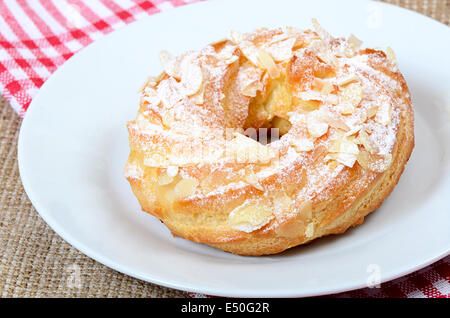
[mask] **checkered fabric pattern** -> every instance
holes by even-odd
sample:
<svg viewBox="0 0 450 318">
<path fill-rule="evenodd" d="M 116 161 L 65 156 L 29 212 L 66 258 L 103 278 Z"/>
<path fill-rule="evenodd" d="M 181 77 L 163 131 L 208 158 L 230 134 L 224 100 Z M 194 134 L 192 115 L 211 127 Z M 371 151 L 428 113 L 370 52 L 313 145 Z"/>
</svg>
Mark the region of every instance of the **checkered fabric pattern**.
<svg viewBox="0 0 450 318">
<path fill-rule="evenodd" d="M 47 78 L 76 52 L 104 35 L 122 27 L 143 17 L 194 1 L 180 0 L 163 1 L 159 0 L 146 1 L 142 0 L 35 0 L 1 0 L 0 5 L 0 90 L 16 111 L 23 116 L 32 99 Z"/>
<path fill-rule="evenodd" d="M 88 0 L 0 0 L 0 92 L 20 115 L 24 115 L 30 102 L 44 82 L 56 69 L 81 49 L 104 35 L 122 27 L 143 17 L 197 0 L 151 0 Z M 377 288 L 369 288 L 333 295 L 331 297 L 425 297 L 430 298 L 441 297 L 448 298 L 450 294 L 450 257 L 446 257 L 438 262 L 407 276 L 382 284 Z M 207 297 L 203 295 L 188 293 L 192 297 Z"/>
</svg>

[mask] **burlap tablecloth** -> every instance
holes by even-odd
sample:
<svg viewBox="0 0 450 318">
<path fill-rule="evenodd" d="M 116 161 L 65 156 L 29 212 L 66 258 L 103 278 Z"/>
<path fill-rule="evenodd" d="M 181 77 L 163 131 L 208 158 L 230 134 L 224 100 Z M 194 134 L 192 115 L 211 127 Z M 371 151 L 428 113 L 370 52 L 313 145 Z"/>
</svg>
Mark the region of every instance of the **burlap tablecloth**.
<svg viewBox="0 0 450 318">
<path fill-rule="evenodd" d="M 0 297 L 187 297 L 186 293 L 144 282 L 117 272 L 91 259 L 78 251 L 63 240 L 47 225 L 34 209 L 23 189 L 20 179 L 17 162 L 17 141 L 21 120 L 4 98 L 0 96 L 0 257 Z M 386 0 L 386 2 L 401 6 L 424 14 L 448 25 L 450 24 L 450 0 Z"/>
</svg>

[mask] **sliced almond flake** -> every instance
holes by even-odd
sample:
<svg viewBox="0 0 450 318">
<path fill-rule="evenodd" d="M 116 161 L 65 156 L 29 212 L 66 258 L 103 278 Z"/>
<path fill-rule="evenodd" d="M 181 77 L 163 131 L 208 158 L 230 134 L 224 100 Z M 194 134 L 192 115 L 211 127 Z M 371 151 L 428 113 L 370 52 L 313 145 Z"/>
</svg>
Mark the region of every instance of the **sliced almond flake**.
<svg viewBox="0 0 450 318">
<path fill-rule="evenodd" d="M 232 63 L 238 59 L 238 56 L 235 54 L 236 46 L 232 45 L 226 45 L 217 55 L 218 58 L 227 62 L 228 64 Z"/>
<path fill-rule="evenodd" d="M 333 140 L 328 150 L 331 153 L 344 153 L 356 155 L 359 153 L 359 149 L 356 143 L 351 139 L 347 137 L 341 139 Z"/>
<path fill-rule="evenodd" d="M 189 96 L 193 95 L 198 92 L 201 88 L 203 80 L 203 76 L 202 71 L 200 66 L 190 59 L 186 58 L 182 60 L 180 67 L 181 79 L 181 83 L 185 90 L 186 95 Z"/>
<path fill-rule="evenodd" d="M 378 111 L 378 107 L 376 106 L 369 108 L 366 113 L 367 118 L 371 118 L 376 115 Z"/>
<path fill-rule="evenodd" d="M 248 233 L 252 232 L 259 229 L 271 221 L 273 217 L 272 209 L 261 203 L 246 203 L 236 208 L 229 214 L 228 219 L 228 224 L 234 229 Z"/>
<path fill-rule="evenodd" d="M 259 60 L 259 49 L 252 43 L 248 41 L 244 41 L 239 44 L 239 48 L 242 52 L 245 57 L 254 65 L 258 67 L 261 67 Z"/>
<path fill-rule="evenodd" d="M 187 179 L 182 179 L 178 182 L 174 188 L 174 193 L 175 199 L 179 200 L 187 197 L 195 193 L 196 190 L 199 185 L 199 181 L 197 179 L 193 178 L 185 178 Z"/>
<path fill-rule="evenodd" d="M 328 94 L 325 99 L 325 102 L 330 104 L 333 105 L 337 105 L 339 102 L 339 96 L 338 96 L 335 94 Z"/>
<path fill-rule="evenodd" d="M 324 84 L 324 80 L 320 78 L 315 77 L 312 82 L 312 89 L 316 91 L 321 92 L 322 88 Z"/>
<path fill-rule="evenodd" d="M 376 115 L 375 120 L 379 123 L 386 126 L 387 125 L 391 122 L 392 113 L 391 104 L 388 102 L 383 102 L 378 110 L 378 111 Z"/>
<path fill-rule="evenodd" d="M 327 148 L 323 145 L 320 145 L 314 148 L 316 149 L 313 150 L 312 159 L 311 157 L 312 162 L 316 162 L 328 153 L 328 152 Z"/>
<path fill-rule="evenodd" d="M 259 179 L 256 174 L 252 171 L 250 173 L 245 176 L 245 181 L 256 188 L 257 189 L 263 191 L 265 190 L 263 186 L 259 183 Z"/>
<path fill-rule="evenodd" d="M 286 40 L 293 37 L 289 32 L 282 32 L 284 33 L 273 35 L 272 38 L 269 40 L 268 45 L 269 45 Z"/>
<path fill-rule="evenodd" d="M 361 125 L 356 125 L 358 126 L 351 127 L 349 131 L 344 134 L 344 136 L 351 136 L 357 133 L 361 130 L 363 126 Z"/>
<path fill-rule="evenodd" d="M 336 108 L 340 113 L 344 115 L 348 115 L 353 114 L 355 110 L 355 106 L 349 102 L 344 102 L 337 105 Z"/>
<path fill-rule="evenodd" d="M 302 32 L 301 30 L 295 27 L 290 26 L 286 26 L 285 29 L 287 33 L 291 35 L 294 34 L 298 34 Z"/>
<path fill-rule="evenodd" d="M 353 48 L 349 46 L 345 46 L 343 50 L 343 52 L 342 52 L 345 57 L 350 58 L 354 57 L 356 53 L 354 49 Z"/>
<path fill-rule="evenodd" d="M 301 204 L 296 206 L 296 212 L 300 219 L 305 222 L 311 220 L 312 216 L 313 208 L 312 202 L 308 200 L 306 200 L 301 203 Z"/>
<path fill-rule="evenodd" d="M 172 125 L 174 121 L 174 116 L 172 111 L 171 110 L 167 110 L 162 116 L 162 122 L 165 127 L 170 128 Z"/>
<path fill-rule="evenodd" d="M 285 193 L 280 194 L 282 195 L 277 196 L 274 200 L 274 209 L 273 209 L 276 215 L 284 215 L 284 213 L 289 212 L 293 206 L 294 201 L 292 200 L 290 196 Z"/>
<path fill-rule="evenodd" d="M 313 237 L 314 233 L 314 223 L 313 222 L 309 223 L 306 227 L 305 232 L 305 236 L 308 238 Z"/>
<path fill-rule="evenodd" d="M 157 90 L 158 96 L 159 96 L 164 107 L 171 108 L 180 100 L 185 97 L 182 91 L 180 84 L 174 78 L 170 77 L 168 79 L 164 80 L 158 85 Z"/>
<path fill-rule="evenodd" d="M 306 91 L 304 91 L 297 94 L 298 97 L 305 101 L 322 101 L 323 99 L 322 94 L 316 91 L 310 90 Z"/>
<path fill-rule="evenodd" d="M 170 184 L 173 182 L 174 178 L 173 176 L 169 176 L 168 174 L 164 173 L 158 177 L 158 184 L 162 186 Z"/>
<path fill-rule="evenodd" d="M 147 90 L 146 91 L 146 95 L 144 95 L 143 99 L 148 102 L 151 106 L 159 106 L 159 105 L 161 102 L 161 100 L 156 91 L 157 90 L 151 89 Z"/>
<path fill-rule="evenodd" d="M 275 209 L 277 208 L 277 201 L 279 200 L 286 201 L 285 208 L 278 208 L 281 212 L 282 217 L 280 217 L 281 223 L 275 228 L 275 232 L 280 236 L 293 238 L 298 237 L 303 233 L 305 233 L 306 228 L 306 224 L 311 221 L 312 215 L 312 206 L 311 201 L 308 200 L 303 202 L 299 205 L 296 204 L 294 209 L 295 213 L 294 217 L 288 219 L 284 221 L 282 220 L 286 218 L 286 211 L 290 211 L 293 206 L 293 201 L 286 195 L 285 195 L 274 201 Z"/>
<path fill-rule="evenodd" d="M 246 86 L 242 89 L 242 94 L 245 96 L 251 97 L 255 97 L 257 94 L 257 92 L 263 89 L 263 85 L 262 82 L 258 81 L 254 81 Z"/>
<path fill-rule="evenodd" d="M 356 35 L 351 34 L 348 39 L 348 42 L 354 50 L 355 50 L 359 49 L 363 42 L 355 36 Z"/>
<path fill-rule="evenodd" d="M 204 102 L 204 85 L 202 85 L 200 90 L 198 92 L 191 96 L 192 101 L 197 105 L 202 105 Z"/>
<path fill-rule="evenodd" d="M 366 112 L 360 112 L 354 117 L 355 121 L 355 124 L 362 124 L 366 122 L 367 120 L 367 116 Z"/>
<path fill-rule="evenodd" d="M 170 177 L 175 177 L 178 173 L 179 169 L 178 166 L 169 166 L 166 171 L 167 175 L 172 176 Z"/>
<path fill-rule="evenodd" d="M 164 70 L 168 75 L 178 79 L 180 78 L 178 64 L 175 58 L 167 51 L 164 50 L 160 52 L 159 57 Z"/>
<path fill-rule="evenodd" d="M 358 134 L 358 136 L 355 141 L 359 144 L 363 146 L 369 153 L 373 154 L 377 153 L 379 149 L 376 146 L 372 141 L 369 136 L 365 131 L 366 130 L 361 129 Z"/>
<path fill-rule="evenodd" d="M 317 19 L 313 18 L 312 21 L 313 26 L 315 30 L 319 35 L 322 39 L 327 40 L 329 40 L 331 37 L 329 33 L 318 23 Z"/>
<path fill-rule="evenodd" d="M 320 106 L 321 102 L 320 101 L 310 100 L 309 101 L 301 99 L 298 99 L 297 102 L 297 106 L 303 110 L 304 111 L 311 111 L 318 110 Z"/>
<path fill-rule="evenodd" d="M 358 82 L 359 82 L 359 77 L 358 77 L 355 75 L 349 75 L 349 76 L 342 78 L 337 81 L 337 85 L 343 87 L 351 83 Z"/>
<path fill-rule="evenodd" d="M 309 113 L 307 117 L 307 127 L 308 131 L 312 137 L 314 137 L 318 138 L 327 133 L 329 127 L 328 123 L 325 123 L 323 119 L 317 111 L 312 111 L 314 112 Z"/>
<path fill-rule="evenodd" d="M 243 41 L 244 41 L 245 37 L 246 36 L 242 33 L 238 31 L 234 30 L 232 30 L 231 33 L 231 38 L 234 43 L 238 44 Z"/>
<path fill-rule="evenodd" d="M 292 37 L 287 39 L 273 43 L 270 46 L 266 47 L 266 51 L 272 56 L 275 61 L 280 62 L 285 61 L 291 59 L 293 54 L 292 49 L 297 39 Z"/>
<path fill-rule="evenodd" d="M 318 52 L 316 56 L 322 61 L 325 63 L 330 65 L 334 67 L 332 68 L 336 68 L 338 64 L 338 62 L 336 58 L 332 53 L 328 52 Z M 329 76 L 332 74 L 327 74 L 325 75 Z"/>
<path fill-rule="evenodd" d="M 396 56 L 394 51 L 391 47 L 387 47 L 385 51 L 387 58 L 391 63 L 396 64 L 397 64 L 397 61 Z"/>
<path fill-rule="evenodd" d="M 165 76 L 166 76 L 164 71 L 157 76 L 150 76 L 148 77 L 144 87 L 143 88 L 143 92 L 146 93 L 151 90 L 154 90 L 155 88 L 158 84 L 164 77 Z"/>
<path fill-rule="evenodd" d="M 358 106 L 362 99 L 363 95 L 362 86 L 358 83 L 351 83 L 344 87 L 341 93 L 341 102 L 348 102 L 355 106 L 355 107 Z"/>
<path fill-rule="evenodd" d="M 263 89 L 263 83 L 261 80 L 262 72 L 259 68 L 255 67 L 250 63 L 245 63 L 240 67 L 237 79 L 242 91 L 243 95 L 250 97 L 255 97 L 258 91 Z"/>
<path fill-rule="evenodd" d="M 312 150 L 313 149 L 314 149 L 314 141 L 308 138 L 297 138 L 291 142 L 291 146 L 293 146 L 297 152 L 307 152 Z"/>
<path fill-rule="evenodd" d="M 357 158 L 358 162 L 364 169 L 376 172 L 382 172 L 388 169 L 392 161 L 392 156 L 391 154 L 381 155 L 375 154 L 371 154 L 365 151 L 361 151 L 358 155 Z"/>
<path fill-rule="evenodd" d="M 329 81 L 323 80 L 322 83 L 323 84 L 321 89 L 321 93 L 327 95 L 334 91 L 334 87 L 331 81 Z"/>
<path fill-rule="evenodd" d="M 147 87 L 150 82 L 150 77 L 147 77 L 146 81 L 144 82 L 138 90 L 138 93 L 144 93 L 145 88 Z"/>
<path fill-rule="evenodd" d="M 264 69 L 266 69 L 269 75 L 272 79 L 275 79 L 279 77 L 281 73 L 280 74 L 280 70 L 278 67 L 275 63 L 273 59 L 268 53 L 263 50 L 259 50 L 258 53 L 258 61 L 260 66 Z"/>
<path fill-rule="evenodd" d="M 356 162 L 356 157 L 357 155 L 346 153 L 330 153 L 325 157 L 325 161 L 327 161 L 327 159 L 331 159 L 336 161 L 348 167 L 353 167 L 355 162 Z"/>
<path fill-rule="evenodd" d="M 323 122 L 327 123 L 330 126 L 334 128 L 346 131 L 349 131 L 350 129 L 350 128 L 342 119 L 338 118 L 334 118 L 333 116 L 325 114 L 322 114 L 321 119 L 322 117 Z"/>
</svg>

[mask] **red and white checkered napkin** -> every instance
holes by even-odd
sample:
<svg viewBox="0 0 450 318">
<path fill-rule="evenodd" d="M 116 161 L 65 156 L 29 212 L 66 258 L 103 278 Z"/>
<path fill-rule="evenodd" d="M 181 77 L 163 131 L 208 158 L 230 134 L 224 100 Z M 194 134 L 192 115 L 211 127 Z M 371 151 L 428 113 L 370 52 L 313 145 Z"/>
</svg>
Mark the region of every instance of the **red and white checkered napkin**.
<svg viewBox="0 0 450 318">
<path fill-rule="evenodd" d="M 149 15 L 198 0 L 154 0 L 150 1 L 140 0 L 92 0 L 88 1 L 78 0 L 0 0 L 0 91 L 10 102 L 12 106 L 20 115 L 24 115 L 30 102 L 44 82 L 55 70 L 79 50 L 102 36 L 127 24 Z M 332 296 L 344 297 L 450 297 L 450 256 L 426 268 L 404 277 L 381 285 L 381 288 L 363 289 Z M 197 297 L 202 295 L 190 294 Z"/>
</svg>

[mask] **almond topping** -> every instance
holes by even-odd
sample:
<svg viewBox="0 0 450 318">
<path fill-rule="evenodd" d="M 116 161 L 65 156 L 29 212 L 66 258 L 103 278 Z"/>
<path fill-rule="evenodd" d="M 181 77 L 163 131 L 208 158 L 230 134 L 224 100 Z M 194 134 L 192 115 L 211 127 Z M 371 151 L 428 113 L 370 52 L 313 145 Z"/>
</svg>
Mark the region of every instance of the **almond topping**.
<svg viewBox="0 0 450 318">
<path fill-rule="evenodd" d="M 275 61 L 280 62 L 285 61 L 291 59 L 292 55 L 293 55 L 292 50 L 293 47 L 296 42 L 296 38 L 292 37 L 291 38 L 273 43 L 268 47 L 266 49 L 268 53 L 272 56 Z"/>
<path fill-rule="evenodd" d="M 348 102 L 344 102 L 342 103 L 337 105 L 336 107 L 341 114 L 345 115 L 349 115 L 354 113 L 355 109 L 354 105 Z"/>
<path fill-rule="evenodd" d="M 169 110 L 162 115 L 162 121 L 164 126 L 168 128 L 170 128 L 173 122 L 174 122 L 174 118 L 173 113 Z"/>
<path fill-rule="evenodd" d="M 397 61 L 396 56 L 394 51 L 391 47 L 387 47 L 385 52 L 388 60 L 392 63 L 395 64 L 397 64 Z"/>
<path fill-rule="evenodd" d="M 238 44 L 244 40 L 245 37 L 246 36 L 238 31 L 232 30 L 231 33 L 231 38 L 234 43 Z"/>
<path fill-rule="evenodd" d="M 198 180 L 194 178 L 188 178 L 184 179 L 181 179 L 176 185 L 174 189 L 174 193 L 175 199 L 182 199 L 191 195 L 194 194 L 199 184 Z"/>
<path fill-rule="evenodd" d="M 355 141 L 359 144 L 363 146 L 367 151 L 373 154 L 377 153 L 378 152 L 378 148 L 374 145 L 368 134 L 367 134 L 365 130 L 361 129 L 359 132 L 358 136 Z"/>
<path fill-rule="evenodd" d="M 325 161 L 332 160 L 334 160 L 348 167 L 353 167 L 355 162 L 356 162 L 357 156 L 356 158 L 357 155 L 346 153 L 330 153 L 325 157 Z"/>
<path fill-rule="evenodd" d="M 306 138 L 299 138 L 294 140 L 293 140 L 291 144 L 295 149 L 298 152 L 306 152 L 311 150 L 314 149 L 314 144 L 313 140 Z"/>
<path fill-rule="evenodd" d="M 344 87 L 344 88 L 341 94 L 341 101 L 344 102 L 348 102 L 354 106 L 358 106 L 362 99 L 363 95 L 362 86 L 358 83 L 351 83 Z"/>
<path fill-rule="evenodd" d="M 348 39 L 348 42 L 353 49 L 355 50 L 359 49 L 363 42 L 355 36 L 356 35 L 351 34 Z"/>
<path fill-rule="evenodd" d="M 165 185 L 167 185 L 173 182 L 174 178 L 173 176 L 169 176 L 168 174 L 164 173 L 165 174 L 161 174 L 158 178 L 158 184 L 162 186 Z"/>
<path fill-rule="evenodd" d="M 376 172 L 382 172 L 386 170 L 390 165 L 392 161 L 392 155 L 390 154 L 383 155 L 375 154 L 371 154 L 365 151 L 361 151 L 358 155 L 357 158 L 358 162 L 364 169 Z"/>
<path fill-rule="evenodd" d="M 314 235 L 314 223 L 313 222 L 309 223 L 306 227 L 305 232 L 306 237 L 310 238 L 311 237 Z"/>
<path fill-rule="evenodd" d="M 181 77 L 181 83 L 185 90 L 186 95 L 189 96 L 193 95 L 198 92 L 201 88 L 203 80 L 203 76 L 202 72 L 201 67 L 189 59 L 185 58 L 181 63 L 180 69 Z"/>
<path fill-rule="evenodd" d="M 234 229 L 248 233 L 252 232 L 259 229 L 265 225 L 270 222 L 273 217 L 272 210 L 266 206 L 260 203 L 254 204 L 244 204 L 236 208 L 229 214 L 228 218 L 228 222 L 230 226 Z"/>
<path fill-rule="evenodd" d="M 312 203 L 308 200 L 303 202 L 302 202 L 296 210 L 295 216 L 288 219 L 280 224 L 275 229 L 276 233 L 281 236 L 286 237 L 298 237 L 305 233 L 307 221 L 308 223 L 312 217 Z M 293 202 L 290 202 L 289 210 L 293 203 Z"/>
<path fill-rule="evenodd" d="M 164 50 L 160 52 L 159 57 L 164 70 L 168 75 L 178 79 L 180 78 L 178 66 L 175 58 L 168 52 Z"/>
<path fill-rule="evenodd" d="M 350 75 L 352 76 L 348 76 L 339 80 L 337 83 L 339 86 L 343 87 L 351 83 L 358 82 L 359 82 L 359 78 L 355 75 Z"/>
<path fill-rule="evenodd" d="M 174 177 L 178 174 L 179 168 L 177 166 L 169 166 L 166 171 L 167 175 L 172 176 L 170 177 Z"/>
<path fill-rule="evenodd" d="M 386 126 L 387 125 L 391 122 L 392 113 L 391 106 L 389 102 L 384 102 L 380 107 L 376 115 L 375 120 L 379 123 Z"/>
<path fill-rule="evenodd" d="M 334 91 L 334 87 L 332 83 L 329 81 L 322 81 L 322 85 L 321 92 L 322 94 L 327 95 Z"/>
<path fill-rule="evenodd" d="M 328 150 L 329 152 L 334 153 L 342 153 L 353 154 L 355 155 L 359 153 L 359 149 L 356 143 L 350 138 L 352 137 L 346 137 L 341 139 L 340 139 L 332 141 L 332 142 Z"/>
<path fill-rule="evenodd" d="M 261 68 L 266 69 L 269 75 L 272 79 L 277 79 L 280 75 L 280 71 L 273 59 L 268 53 L 263 50 L 259 50 L 258 55 L 258 61 Z"/>
<path fill-rule="evenodd" d="M 282 194 L 274 200 L 274 207 L 275 213 L 281 214 L 280 213 L 291 211 L 289 210 L 292 208 L 294 201 L 285 193 Z"/>
<path fill-rule="evenodd" d="M 159 106 L 159 105 L 161 102 L 161 100 L 159 96 L 158 95 L 157 91 L 152 88 L 148 89 L 147 87 L 145 90 L 145 94 L 143 98 L 146 101 L 151 105 L 154 106 Z"/>
<path fill-rule="evenodd" d="M 264 187 L 259 183 L 259 180 L 256 174 L 252 171 L 247 175 L 245 177 L 245 181 L 254 187 L 259 190 L 264 191 Z"/>
<path fill-rule="evenodd" d="M 296 101 L 298 105 L 302 110 L 306 111 L 310 111 L 317 110 L 320 106 L 321 102 L 320 101 L 312 100 L 305 100 L 298 98 Z"/>
<path fill-rule="evenodd" d="M 367 117 L 368 118 L 372 118 L 378 111 L 378 107 L 376 106 L 369 108 L 366 113 Z"/>
<path fill-rule="evenodd" d="M 343 120 L 339 118 L 335 118 L 329 115 L 323 115 L 322 118 L 322 120 L 330 126 L 340 130 L 349 131 L 350 129 L 350 128 Z"/>
<path fill-rule="evenodd" d="M 307 119 L 307 129 L 311 136 L 318 138 L 327 133 L 328 129 L 328 124 L 324 122 L 323 118 L 321 118 L 319 113 L 316 112 L 318 111 L 314 111 L 310 113 L 309 112 Z"/>
</svg>

